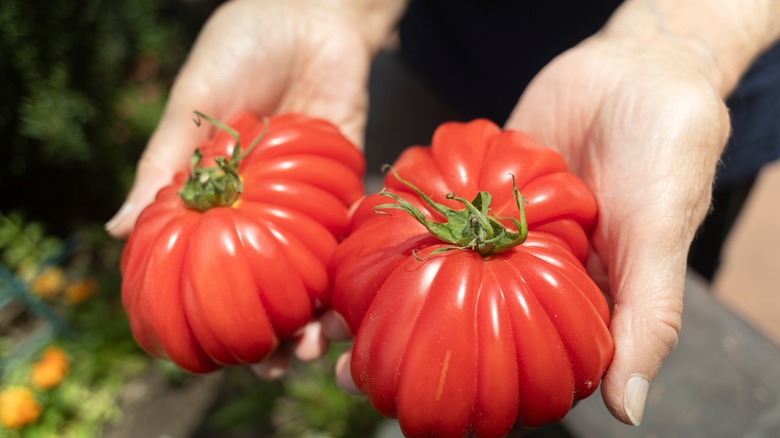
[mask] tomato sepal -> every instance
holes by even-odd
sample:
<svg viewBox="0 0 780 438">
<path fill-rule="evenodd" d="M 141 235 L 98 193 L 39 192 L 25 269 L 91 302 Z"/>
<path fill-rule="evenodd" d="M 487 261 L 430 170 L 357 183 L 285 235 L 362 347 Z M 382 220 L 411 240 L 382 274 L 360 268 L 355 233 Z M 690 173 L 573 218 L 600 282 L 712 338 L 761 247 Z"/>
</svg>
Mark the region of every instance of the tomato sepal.
<svg viewBox="0 0 780 438">
<path fill-rule="evenodd" d="M 457 210 L 436 202 L 412 183 L 404 179 L 390 166 L 385 166 L 385 170 L 390 170 L 395 178 L 414 192 L 427 204 L 446 219 L 446 223 L 430 220 L 416 207 L 408 201 L 391 192 L 383 191 L 378 194 L 393 199 L 397 203 L 386 203 L 375 206 L 374 211 L 379 214 L 389 214 L 384 210 L 397 209 L 408 213 L 438 239 L 453 246 L 440 248 L 425 257 L 446 251 L 470 249 L 485 257 L 503 252 L 523 243 L 527 237 L 528 229 L 524 208 L 525 200 L 517 187 L 514 175 L 512 175 L 514 199 L 519 211 L 519 220 L 512 217 L 508 218 L 518 231 L 511 231 L 495 218 L 489 215 L 492 196 L 488 191 L 479 191 L 472 201 L 456 196 L 454 192 L 446 193 L 445 198 L 463 204 L 465 208 Z M 421 261 L 416 250 L 413 255 Z"/>
</svg>

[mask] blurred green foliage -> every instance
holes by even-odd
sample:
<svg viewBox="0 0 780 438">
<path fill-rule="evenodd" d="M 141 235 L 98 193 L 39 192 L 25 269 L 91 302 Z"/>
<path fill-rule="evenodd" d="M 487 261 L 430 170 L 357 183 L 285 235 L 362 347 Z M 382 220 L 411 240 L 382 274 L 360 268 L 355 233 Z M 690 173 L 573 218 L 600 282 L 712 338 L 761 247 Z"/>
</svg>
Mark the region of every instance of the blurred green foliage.
<svg viewBox="0 0 780 438">
<path fill-rule="evenodd" d="M 98 437 L 105 424 L 122 418 L 118 399 L 128 379 L 146 369 L 150 361 L 134 342 L 119 297 L 118 261 L 122 243 L 108 239 L 101 225 L 121 203 L 131 182 L 135 164 L 162 110 L 167 91 L 197 31 L 215 3 L 206 1 L 145 0 L 3 0 L 0 4 L 0 144 L 0 261 L 3 274 L 0 282 L 0 388 L 26 384 L 31 365 L 42 347 L 56 341 L 70 356 L 72 365 L 68 375 L 57 388 L 35 393 L 45 408 L 36 423 L 16 433 L 0 427 L 0 437 Z M 77 303 L 67 295 L 67 287 L 83 279 L 96 282 L 99 295 Z M 51 285 L 54 295 L 44 296 L 33 292 L 35 282 L 50 267 L 63 279 Z M 65 321 L 69 331 L 52 323 Z"/>
<path fill-rule="evenodd" d="M 26 264 L 40 264 L 55 257 L 62 252 L 62 242 L 58 239 L 46 235 L 42 224 L 38 222 L 26 222 L 19 212 L 13 212 L 6 216 L 0 212 L 0 262 L 8 268 L 14 270 Z"/>
<path fill-rule="evenodd" d="M 15 387 L 31 387 L 43 408 L 40 417 L 32 424 L 18 431 L 12 431 L 0 426 L 0 438 L 73 437 L 98 437 L 106 424 L 121 420 L 120 397 L 128 380 L 149 368 L 150 360 L 137 346 L 131 335 L 118 293 L 120 281 L 116 267 L 121 253 L 121 243 L 105 239 L 105 234 L 97 224 L 80 229 L 65 241 L 47 233 L 44 223 L 26 220 L 19 212 L 7 216 L 0 214 L 0 355 L 0 390 Z M 71 363 L 67 375 L 56 387 L 43 390 L 30 385 L 30 376 L 34 365 L 40 358 L 42 348 L 54 344 L 65 351 Z"/>
<path fill-rule="evenodd" d="M 294 362 L 288 372 L 282 379 L 271 381 L 261 381 L 247 369 L 237 368 L 226 370 L 227 379 L 223 391 L 223 400 L 215 405 L 193 438 L 207 438 L 227 435 L 238 438 L 262 436 L 272 438 L 362 438 L 374 436 L 383 417 L 374 410 L 365 397 L 349 394 L 339 388 L 334 378 L 336 360 L 348 345 L 341 344 L 332 346 L 328 354 L 315 362 L 307 363 Z"/>
<path fill-rule="evenodd" d="M 134 342 L 121 303 L 118 266 L 123 243 L 108 238 L 101 226 L 119 207 L 132 181 L 137 161 L 161 114 L 171 84 L 201 26 L 221 0 L 1 0 L 0 5 L 0 155 L 0 266 L 5 277 L 0 279 L 0 386 L 27 385 L 30 368 L 45 345 L 55 343 L 71 357 L 70 372 L 57 388 L 36 393 L 44 409 L 36 422 L 17 432 L 0 428 L 0 437 L 99 437 L 105 425 L 122 419 L 121 395 L 128 380 L 160 368 L 161 361 L 150 359 Z M 319 437 L 369 437 L 381 419 L 364 398 L 347 395 L 334 385 L 333 368 L 339 349 L 333 349 L 328 357 L 315 363 L 297 364 L 284 380 L 269 382 L 260 381 L 245 368 L 229 369 L 217 404 L 203 420 L 202 436 L 226 436 Z M 99 293 L 77 303 L 68 298 L 67 287 L 82 279 L 95 280 Z M 49 267 L 60 273 L 62 281 L 51 294 L 30 293 Z M 196 378 L 167 365 L 170 386 L 175 387 Z M 60 330 L 54 320 L 63 320 L 69 330 Z"/>
<path fill-rule="evenodd" d="M 344 352 L 344 345 L 331 348 L 328 356 L 314 363 L 294 367 L 284 382 L 284 393 L 275 401 L 271 414 L 272 420 L 275 427 L 273 438 L 324 437 L 373 437 L 382 416 L 376 412 L 365 398 L 349 394 L 340 389 L 334 379 L 336 362 L 339 353 Z"/>
<path fill-rule="evenodd" d="M 172 0 L 5 0 L 0 3 L 0 120 L 0 211 L 20 211 L 30 218 L 44 222 L 51 232 L 63 236 L 88 221 L 105 221 L 121 203 L 131 181 L 135 164 L 163 108 L 167 91 L 187 52 L 195 31 L 212 5 L 207 2 L 177 2 Z"/>
</svg>

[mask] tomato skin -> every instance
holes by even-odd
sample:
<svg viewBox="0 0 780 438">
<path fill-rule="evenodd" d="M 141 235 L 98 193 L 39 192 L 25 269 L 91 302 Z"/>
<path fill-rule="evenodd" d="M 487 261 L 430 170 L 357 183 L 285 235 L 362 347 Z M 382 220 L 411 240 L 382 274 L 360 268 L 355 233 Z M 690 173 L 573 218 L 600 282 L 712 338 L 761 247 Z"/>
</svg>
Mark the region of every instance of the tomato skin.
<svg viewBox="0 0 780 438">
<path fill-rule="evenodd" d="M 378 193 L 365 198 L 355 207 L 349 236 L 341 243 L 329 266 L 333 280 L 332 307 L 344 318 L 355 337 L 351 366 L 353 379 L 380 414 L 397 418 L 406 436 L 461 436 L 498 437 L 506 435 L 514 424 L 530 428 L 561 419 L 576 401 L 594 392 L 611 360 L 614 348 L 608 328 L 609 311 L 605 298 L 582 266 L 588 251 L 588 237 L 597 219 L 596 201 L 581 180 L 566 171 L 565 163 L 557 153 L 539 146 L 526 134 L 501 130 L 489 121 L 479 120 L 468 123 L 449 123 L 441 126 L 434 135 L 431 147 L 410 147 L 400 156 L 385 180 L 385 189 L 415 205 L 430 219 L 444 222 L 443 218 L 393 175 L 400 175 L 438 203 L 457 208 L 458 204 L 444 195 L 451 192 L 470 201 L 480 190 L 492 193 L 491 215 L 496 218 L 518 217 L 510 173 L 515 176 L 518 189 L 525 199 L 528 234 L 524 243 L 500 253 L 484 257 L 469 249 L 435 252 L 452 246 L 437 239 L 420 223 L 404 211 L 385 209 L 379 215 L 374 207 L 394 202 Z M 501 220 L 511 229 L 511 221 Z"/>
<path fill-rule="evenodd" d="M 141 347 L 151 355 L 168 358 L 185 370 L 195 373 L 206 373 L 221 367 L 259 362 L 329 304 L 329 283 L 327 264 L 349 224 L 348 208 L 362 196 L 363 157 L 359 151 L 330 123 L 294 114 L 270 117 L 266 134 L 237 167 L 245 190 L 233 205 L 214 207 L 202 212 L 187 207 L 178 192 L 187 178 L 188 172 L 177 174 L 170 185 L 160 190 L 155 199 L 141 214 L 123 252 L 121 263 L 123 301 L 134 336 Z M 252 114 L 243 111 L 225 123 L 239 132 L 243 152 L 263 130 L 265 124 Z M 223 131 L 217 131 L 213 138 L 201 145 L 204 166 L 213 165 L 217 156 L 230 156 L 236 143 L 234 138 Z"/>
</svg>

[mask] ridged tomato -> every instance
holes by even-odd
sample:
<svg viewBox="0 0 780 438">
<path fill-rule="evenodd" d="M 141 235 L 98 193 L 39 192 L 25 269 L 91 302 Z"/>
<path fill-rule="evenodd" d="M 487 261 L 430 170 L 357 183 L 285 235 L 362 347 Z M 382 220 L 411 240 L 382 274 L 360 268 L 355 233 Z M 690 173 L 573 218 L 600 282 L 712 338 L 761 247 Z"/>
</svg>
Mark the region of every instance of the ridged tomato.
<svg viewBox="0 0 780 438">
<path fill-rule="evenodd" d="M 240 113 L 226 124 L 236 132 L 224 128 L 200 148 L 203 157 L 194 159 L 192 170 L 178 174 L 170 185 L 159 191 L 154 202 L 141 213 L 124 250 L 121 263 L 123 301 L 136 340 L 149 354 L 169 358 L 183 369 L 201 374 L 224 366 L 259 362 L 275 349 L 281 341 L 290 338 L 318 312 L 327 307 L 329 296 L 327 263 L 348 226 L 348 208 L 363 194 L 362 175 L 364 168 L 363 154 L 329 122 L 292 114 L 276 116 L 264 122 L 249 113 Z"/>
<path fill-rule="evenodd" d="M 575 401 L 594 392 L 613 356 L 613 343 L 608 329 L 609 311 L 605 298 L 581 264 L 588 254 L 588 236 L 598 216 L 595 199 L 581 180 L 568 172 L 562 156 L 535 143 L 524 133 L 502 130 L 486 119 L 470 123 L 446 123 L 435 132 L 431 147 L 412 147 L 403 152 L 386 178 L 384 192 L 366 197 L 355 209 L 349 237 L 342 242 L 330 265 L 334 283 L 332 305 L 356 335 L 351 360 L 352 378 L 381 414 L 399 419 L 403 432 L 409 436 L 461 436 L 498 437 L 507 434 L 515 423 L 528 429 L 563 418 Z"/>
</svg>

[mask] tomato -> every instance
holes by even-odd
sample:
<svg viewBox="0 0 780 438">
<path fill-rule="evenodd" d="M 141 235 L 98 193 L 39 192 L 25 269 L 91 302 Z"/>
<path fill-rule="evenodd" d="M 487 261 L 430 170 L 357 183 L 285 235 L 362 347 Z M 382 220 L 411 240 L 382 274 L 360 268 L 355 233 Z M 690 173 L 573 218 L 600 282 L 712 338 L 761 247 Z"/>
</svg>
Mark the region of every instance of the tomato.
<svg viewBox="0 0 780 438">
<path fill-rule="evenodd" d="M 363 195 L 362 177 L 364 162 L 362 154 L 331 123 L 294 114 L 274 116 L 265 123 L 249 113 L 239 113 L 226 124 L 236 131 L 220 130 L 198 150 L 191 170 L 178 173 L 171 184 L 159 191 L 153 203 L 142 212 L 124 249 L 121 262 L 123 302 L 136 340 L 147 353 L 169 359 L 189 372 L 204 373 L 226 366 L 259 362 L 329 304 L 328 262 L 349 224 L 348 208 Z"/>
<path fill-rule="evenodd" d="M 588 239 L 598 217 L 594 196 L 580 179 L 567 171 L 563 157 L 520 132 L 504 131 L 485 119 L 466 123 L 446 123 L 436 130 L 430 147 L 411 147 L 403 152 L 385 179 L 385 189 L 362 200 L 355 208 L 349 236 L 339 245 L 330 266 L 333 283 L 332 308 L 342 316 L 355 337 L 351 362 L 352 379 L 380 414 L 398 418 L 403 432 L 409 436 L 465 436 L 496 437 L 506 435 L 515 424 L 530 429 L 562 418 L 576 400 L 589 396 L 597 387 L 613 355 L 613 343 L 608 329 L 609 310 L 604 296 L 582 266 L 588 251 Z"/>
</svg>

